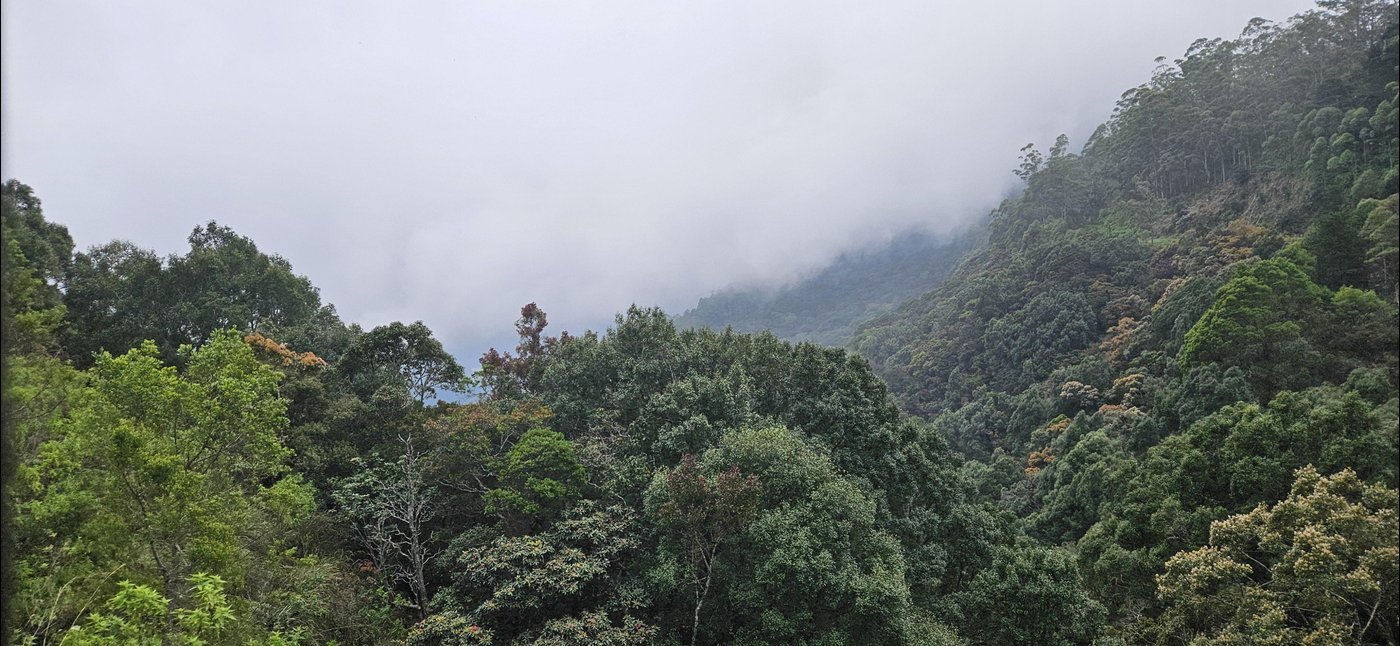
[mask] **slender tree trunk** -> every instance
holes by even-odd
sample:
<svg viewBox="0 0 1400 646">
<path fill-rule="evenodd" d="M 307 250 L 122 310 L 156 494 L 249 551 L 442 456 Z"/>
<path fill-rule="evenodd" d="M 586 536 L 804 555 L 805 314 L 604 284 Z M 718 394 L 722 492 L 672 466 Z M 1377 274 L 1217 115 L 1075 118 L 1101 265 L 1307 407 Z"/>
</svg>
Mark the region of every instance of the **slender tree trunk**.
<svg viewBox="0 0 1400 646">
<path fill-rule="evenodd" d="M 697 645 L 698 631 L 703 604 L 712 580 L 711 576 L 713 563 L 713 555 L 707 560 L 706 571 L 703 581 L 703 587 L 699 585 L 700 581 L 697 581 L 696 595 L 697 599 L 693 617 L 691 646 Z"/>
<path fill-rule="evenodd" d="M 419 533 L 416 523 L 411 532 L 410 558 L 413 570 L 411 586 L 419 607 L 419 620 L 425 619 L 428 615 L 428 596 L 426 590 L 425 565 L 426 558 L 422 540 Z"/>
</svg>

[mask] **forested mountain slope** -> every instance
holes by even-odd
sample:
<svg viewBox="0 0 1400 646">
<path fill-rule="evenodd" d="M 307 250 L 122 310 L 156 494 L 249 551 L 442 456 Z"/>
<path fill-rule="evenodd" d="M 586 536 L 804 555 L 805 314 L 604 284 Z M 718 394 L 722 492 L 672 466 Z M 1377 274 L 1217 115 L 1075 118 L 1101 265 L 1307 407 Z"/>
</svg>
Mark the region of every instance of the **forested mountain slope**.
<svg viewBox="0 0 1400 646">
<path fill-rule="evenodd" d="M 1060 368 L 1103 353 L 1097 345 L 1112 340 L 1123 346 L 1114 361 L 1185 365 L 1205 356 L 1178 356 L 1189 329 L 1214 301 L 1217 288 L 1258 262 L 1280 255 L 1308 274 L 1310 282 L 1334 291 L 1347 287 L 1372 291 L 1395 303 L 1394 229 L 1388 224 L 1396 186 L 1396 56 L 1390 4 L 1344 3 L 1279 26 L 1256 22 L 1236 41 L 1196 41 L 1182 60 L 1162 65 L 1150 83 L 1126 92 L 1111 120 L 1099 128 L 1080 155 L 1070 154 L 1067 141 L 1057 141 L 1047 158 L 1028 146 L 1019 173 L 1027 182 L 1025 193 L 992 212 L 988 241 L 939 288 L 861 327 L 854 347 L 875 363 L 909 410 L 926 415 L 962 405 L 984 391 L 1016 394 Z M 1385 359 L 1387 352 L 1351 338 L 1332 377 L 1362 357 Z M 1212 358 L 1247 370 L 1263 355 Z M 1256 373 L 1257 394 L 1266 397 L 1280 385 Z M 1311 325 L 1312 346 L 1342 341 Z M 1320 375 L 1300 374 L 1293 383 L 1305 383 Z M 1296 308 L 1274 318 L 1297 319 Z"/>
<path fill-rule="evenodd" d="M 1023 519 L 1027 533 L 1045 543 L 1072 546 L 1088 591 L 1109 608 L 1110 634 L 1126 640 L 1174 643 L 1193 635 L 1209 641 L 1331 639 L 1394 643 L 1396 585 L 1393 535 L 1397 454 L 1397 93 L 1396 6 L 1388 2 L 1329 2 L 1283 25 L 1254 21 L 1236 41 L 1198 40 L 1179 61 L 1164 62 L 1149 83 L 1126 92 L 1113 115 L 1076 155 L 1061 138 L 1046 156 L 1027 146 L 1019 172 L 1026 190 L 991 213 L 987 245 L 973 251 L 942 286 L 862 326 L 853 345 L 888 383 L 903 409 L 931 421 L 983 479 L 983 492 Z M 1370 592 L 1347 591 L 1301 575 L 1297 559 L 1322 548 L 1320 540 L 1337 549 L 1323 557 L 1336 576 L 1376 577 Z M 1343 531 L 1340 520 L 1308 505 L 1343 503 L 1368 524 Z M 1287 521 L 1265 521 L 1265 505 L 1308 507 Z M 1363 481 L 1380 488 L 1363 495 Z"/>
<path fill-rule="evenodd" d="M 1394 1 L 1329 2 L 1282 25 L 1253 22 L 1239 41 L 1201 41 L 1125 99 L 1079 155 L 1059 140 L 1047 155 L 1024 151 L 1025 192 L 991 214 L 985 239 L 939 287 L 861 326 L 852 351 L 727 330 L 681 329 L 660 310 L 631 307 L 606 331 L 548 337 L 545 312 L 523 306 L 514 350 L 487 352 L 470 375 L 422 323 L 348 326 L 289 263 L 215 222 L 194 229 L 188 253 L 163 258 L 122 241 L 75 253 L 68 230 L 48 219 L 32 189 L 14 180 L 4 184 L 5 642 L 81 644 L 1011 644 L 1396 643 L 1400 638 L 1397 466 L 1397 33 Z M 472 391 L 471 402 L 437 401 L 441 391 Z"/>
<path fill-rule="evenodd" d="M 846 346 L 859 324 L 937 286 L 950 272 L 976 235 L 966 232 L 938 237 L 918 230 L 900 235 L 883 247 L 847 252 L 813 275 L 773 290 L 757 289 L 730 289 L 701 299 L 697 305 L 676 318 L 677 325 L 684 328 L 705 327 L 718 330 L 730 327 L 741 332 L 768 331 L 785 340 L 796 342 L 806 341 L 833 346 Z"/>
</svg>

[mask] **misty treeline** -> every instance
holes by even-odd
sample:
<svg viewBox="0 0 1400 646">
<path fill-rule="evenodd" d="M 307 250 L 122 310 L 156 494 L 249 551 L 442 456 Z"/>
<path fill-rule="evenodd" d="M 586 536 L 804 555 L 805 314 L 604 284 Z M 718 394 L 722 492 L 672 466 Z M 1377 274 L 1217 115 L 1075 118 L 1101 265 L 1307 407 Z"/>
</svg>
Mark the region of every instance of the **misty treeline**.
<svg viewBox="0 0 1400 646">
<path fill-rule="evenodd" d="M 769 331 L 780 338 L 794 342 L 808 341 L 823 345 L 844 345 L 861 324 L 940 284 L 955 267 L 960 256 L 977 238 L 973 233 L 959 232 L 936 235 L 915 230 L 897 235 L 886 245 L 843 254 L 817 272 L 776 288 L 727 289 L 701 299 L 698 304 L 675 319 L 678 327 L 732 328 L 741 332 Z"/>
<path fill-rule="evenodd" d="M 1200 41 L 1133 91 L 1078 154 L 1066 142 L 1022 151 L 1024 191 L 992 212 L 983 239 L 939 286 L 860 326 L 847 350 L 730 331 L 681 330 L 660 310 L 631 308 L 603 333 L 550 336 L 543 310 L 522 308 L 515 350 L 489 352 L 468 373 L 421 323 L 349 326 L 287 262 L 216 222 L 193 230 L 188 253 L 163 258 L 122 241 L 75 253 L 67 229 L 47 219 L 34 192 L 15 180 L 4 184 L 5 642 L 43 644 L 504 644 L 763 643 L 1016 644 L 1397 643 L 1397 597 L 1397 27 L 1393 1 L 1328 2 L 1283 24 L 1253 22 L 1237 41 Z"/>
</svg>

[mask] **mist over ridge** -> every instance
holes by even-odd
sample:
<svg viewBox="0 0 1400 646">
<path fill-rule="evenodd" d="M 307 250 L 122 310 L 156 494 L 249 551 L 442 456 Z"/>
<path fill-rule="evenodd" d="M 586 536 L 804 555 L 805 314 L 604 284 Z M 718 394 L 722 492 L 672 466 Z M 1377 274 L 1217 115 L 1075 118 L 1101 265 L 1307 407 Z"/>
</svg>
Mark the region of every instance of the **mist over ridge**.
<svg viewBox="0 0 1400 646">
<path fill-rule="evenodd" d="M 819 270 L 782 284 L 761 284 L 749 287 L 735 286 L 716 291 L 675 317 L 677 326 L 684 328 L 707 327 L 718 331 L 730 327 L 739 332 L 770 331 L 781 339 L 841 347 L 849 344 L 858 325 L 938 286 L 952 271 L 965 252 L 983 240 L 979 228 L 934 235 L 915 228 L 899 234 L 881 244 L 855 248 L 842 253 Z"/>
<path fill-rule="evenodd" d="M 1120 92 L 1145 78 L 1156 55 L 1174 56 L 1197 36 L 1232 36 L 1253 15 L 1282 19 L 1308 3 L 1198 1 L 1172 4 L 1080 2 L 1050 6 L 897 4 L 875 11 L 822 4 L 586 7 L 545 3 L 447 7 L 416 13 L 347 6 L 332 14 L 313 7 L 213 7 L 167 2 L 119 8 L 95 2 L 5 5 L 5 175 L 25 178 L 85 247 L 119 237 L 164 253 L 176 252 L 193 225 L 215 218 L 292 261 L 347 318 L 367 325 L 422 318 L 466 359 L 505 332 L 523 302 L 538 301 L 551 315 L 556 330 L 602 327 L 631 302 L 680 312 L 708 293 L 732 285 L 777 285 L 817 271 L 838 254 L 914 227 L 940 233 L 986 212 L 1015 181 L 1010 172 L 1020 145 L 1068 132 L 1076 148 L 1106 115 Z"/>
</svg>

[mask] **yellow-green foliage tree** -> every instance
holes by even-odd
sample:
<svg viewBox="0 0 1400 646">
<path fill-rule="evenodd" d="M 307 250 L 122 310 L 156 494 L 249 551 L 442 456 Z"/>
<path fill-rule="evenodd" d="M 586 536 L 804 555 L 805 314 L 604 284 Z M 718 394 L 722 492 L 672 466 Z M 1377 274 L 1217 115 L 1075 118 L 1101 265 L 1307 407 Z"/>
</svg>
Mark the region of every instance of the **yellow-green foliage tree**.
<svg viewBox="0 0 1400 646">
<path fill-rule="evenodd" d="M 275 395 L 279 373 L 259 362 L 236 331 L 218 331 L 204 348 L 184 348 L 185 370 L 163 365 L 152 342 L 119 357 L 103 354 L 88 375 L 91 385 L 72 396 L 68 413 L 54 422 L 52 434 L 20 469 L 18 524 L 22 551 L 20 605 L 26 609 L 30 631 L 47 634 L 73 625 L 88 599 L 110 595 L 117 580 L 150 586 L 170 602 L 165 625 L 178 632 L 177 615 L 197 602 L 185 582 L 199 572 L 222 577 L 238 593 L 261 548 L 258 527 L 277 534 L 313 508 L 311 490 L 298 476 L 285 477 L 289 452 L 278 435 L 287 427 L 286 402 Z"/>
<path fill-rule="evenodd" d="M 1310 466 L 1298 470 L 1291 493 L 1274 507 L 1261 504 L 1252 511 L 1212 523 L 1210 545 L 1179 554 L 1167 561 L 1165 573 L 1157 577 L 1158 594 L 1166 606 L 1155 627 L 1162 639 L 1171 643 L 1209 644 L 1356 643 L 1396 643 L 1397 585 L 1400 561 L 1397 551 L 1397 490 L 1362 481 L 1349 469 L 1325 478 Z"/>
</svg>

